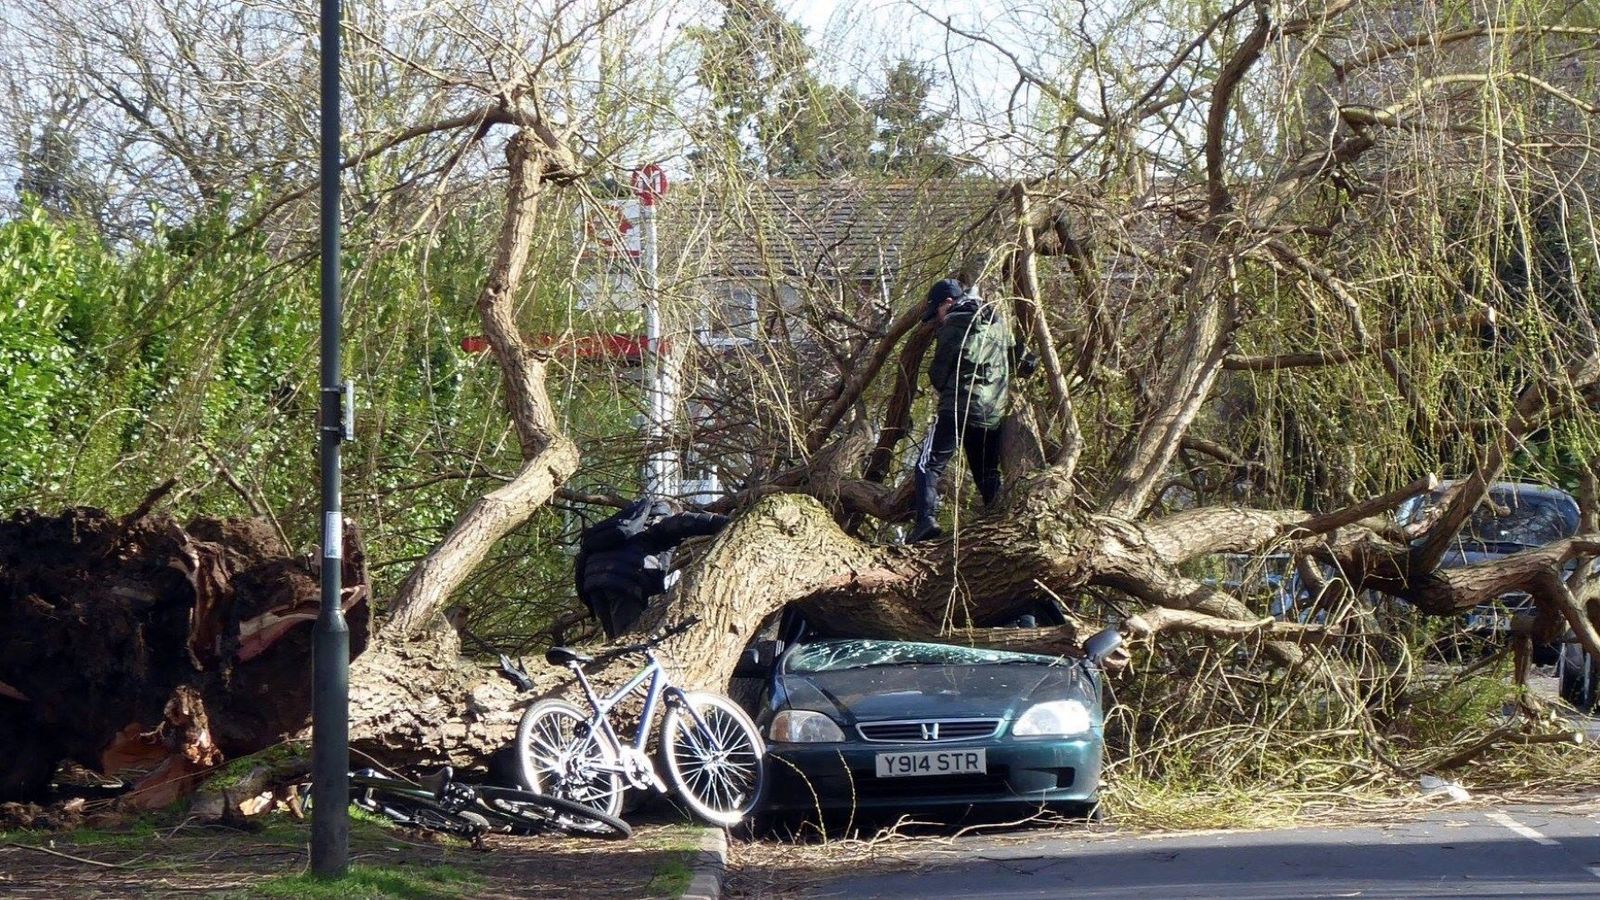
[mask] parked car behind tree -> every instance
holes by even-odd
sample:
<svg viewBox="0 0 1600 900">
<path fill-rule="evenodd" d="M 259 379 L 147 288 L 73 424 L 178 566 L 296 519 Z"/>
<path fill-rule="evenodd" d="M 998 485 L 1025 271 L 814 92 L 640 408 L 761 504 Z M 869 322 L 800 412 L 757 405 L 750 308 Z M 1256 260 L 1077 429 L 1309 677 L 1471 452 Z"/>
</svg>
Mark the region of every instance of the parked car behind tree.
<svg viewBox="0 0 1600 900">
<path fill-rule="evenodd" d="M 1442 569 L 1488 562 L 1575 536 L 1580 528 L 1580 506 L 1570 494 L 1552 486 L 1518 482 L 1497 482 L 1469 519 L 1441 562 Z M 1596 706 L 1597 663 L 1568 629 L 1558 644 L 1535 645 L 1535 661 L 1557 664 L 1561 696 L 1584 712 Z M 1489 604 L 1481 605 L 1467 615 L 1468 627 L 1493 634 L 1508 632 L 1512 616 L 1535 611 L 1533 601 L 1526 592 L 1507 593 Z M 1408 501 L 1397 510 L 1397 522 L 1409 531 L 1421 534 L 1442 509 L 1455 482 L 1447 482 L 1430 492 Z M 1567 575 L 1577 563 L 1567 563 Z"/>
</svg>

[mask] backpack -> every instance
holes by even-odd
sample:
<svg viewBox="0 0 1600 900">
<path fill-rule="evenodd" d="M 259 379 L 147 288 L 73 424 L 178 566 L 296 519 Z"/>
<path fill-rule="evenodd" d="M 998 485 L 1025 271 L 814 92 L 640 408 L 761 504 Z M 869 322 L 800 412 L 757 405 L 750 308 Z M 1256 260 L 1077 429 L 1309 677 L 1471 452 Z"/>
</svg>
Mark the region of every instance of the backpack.
<svg viewBox="0 0 1600 900">
<path fill-rule="evenodd" d="M 585 553 L 601 552 L 615 548 L 644 531 L 652 508 L 652 499 L 647 495 L 632 502 L 613 515 L 584 529 L 580 539 L 580 550 Z"/>
<path fill-rule="evenodd" d="M 957 415 L 959 424 L 990 428 L 998 427 L 1006 411 L 1014 339 L 1008 325 L 992 306 L 985 304 L 953 311 L 939 330 L 935 357 L 930 369 L 930 379 L 940 393 L 940 413 Z"/>
</svg>

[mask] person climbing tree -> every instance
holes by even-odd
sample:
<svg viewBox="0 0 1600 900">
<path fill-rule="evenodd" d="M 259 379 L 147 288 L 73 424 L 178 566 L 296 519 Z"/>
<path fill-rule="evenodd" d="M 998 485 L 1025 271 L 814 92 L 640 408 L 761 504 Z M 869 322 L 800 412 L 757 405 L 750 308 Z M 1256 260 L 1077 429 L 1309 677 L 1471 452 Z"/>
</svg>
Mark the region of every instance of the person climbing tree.
<svg viewBox="0 0 1600 900">
<path fill-rule="evenodd" d="M 929 289 L 923 322 L 938 329 L 934 355 L 927 375 L 938 395 L 937 411 L 918 456 L 915 472 L 916 525 L 910 539 L 913 543 L 942 536 L 937 520 L 939 479 L 955 451 L 958 436 L 985 506 L 992 504 L 1000 494 L 1000 425 L 1008 405 L 1010 376 L 1027 377 L 1037 366 L 1037 358 L 1020 347 L 994 305 L 983 301 L 954 278 L 941 280 Z"/>
</svg>

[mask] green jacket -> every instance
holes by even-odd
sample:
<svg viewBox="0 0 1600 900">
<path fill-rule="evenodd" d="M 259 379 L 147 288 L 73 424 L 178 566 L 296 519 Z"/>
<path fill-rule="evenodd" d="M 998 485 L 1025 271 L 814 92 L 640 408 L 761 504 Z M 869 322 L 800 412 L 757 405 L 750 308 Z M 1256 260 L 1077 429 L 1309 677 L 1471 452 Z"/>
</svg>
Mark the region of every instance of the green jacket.
<svg viewBox="0 0 1600 900">
<path fill-rule="evenodd" d="M 1021 352 L 1010 329 L 992 305 L 968 300 L 956 303 L 937 332 L 935 353 L 928 372 L 931 384 L 939 393 L 939 415 L 954 415 L 959 426 L 998 427 L 1006 412 L 1011 372 Z"/>
</svg>

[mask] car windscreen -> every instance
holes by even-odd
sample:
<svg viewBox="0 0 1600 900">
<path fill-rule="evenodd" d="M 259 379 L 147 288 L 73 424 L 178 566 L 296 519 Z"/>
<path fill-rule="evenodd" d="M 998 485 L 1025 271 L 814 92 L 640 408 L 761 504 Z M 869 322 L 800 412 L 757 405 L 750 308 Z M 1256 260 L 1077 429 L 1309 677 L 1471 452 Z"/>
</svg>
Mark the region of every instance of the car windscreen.
<svg viewBox="0 0 1600 900">
<path fill-rule="evenodd" d="M 886 666 L 926 664 L 931 665 L 1064 665 L 1070 661 L 1054 657 L 938 644 L 862 639 L 824 641 L 801 646 L 788 655 L 785 672 L 804 674 Z"/>
<path fill-rule="evenodd" d="M 1526 492 L 1496 490 L 1492 492 L 1473 512 L 1460 535 L 1461 541 L 1494 544 L 1511 544 L 1531 547 L 1543 545 L 1572 536 L 1573 530 L 1568 505 L 1557 498 Z M 1439 513 L 1446 497 L 1446 490 L 1442 489 L 1425 496 L 1410 518 L 1415 522 L 1426 522 Z"/>
</svg>

